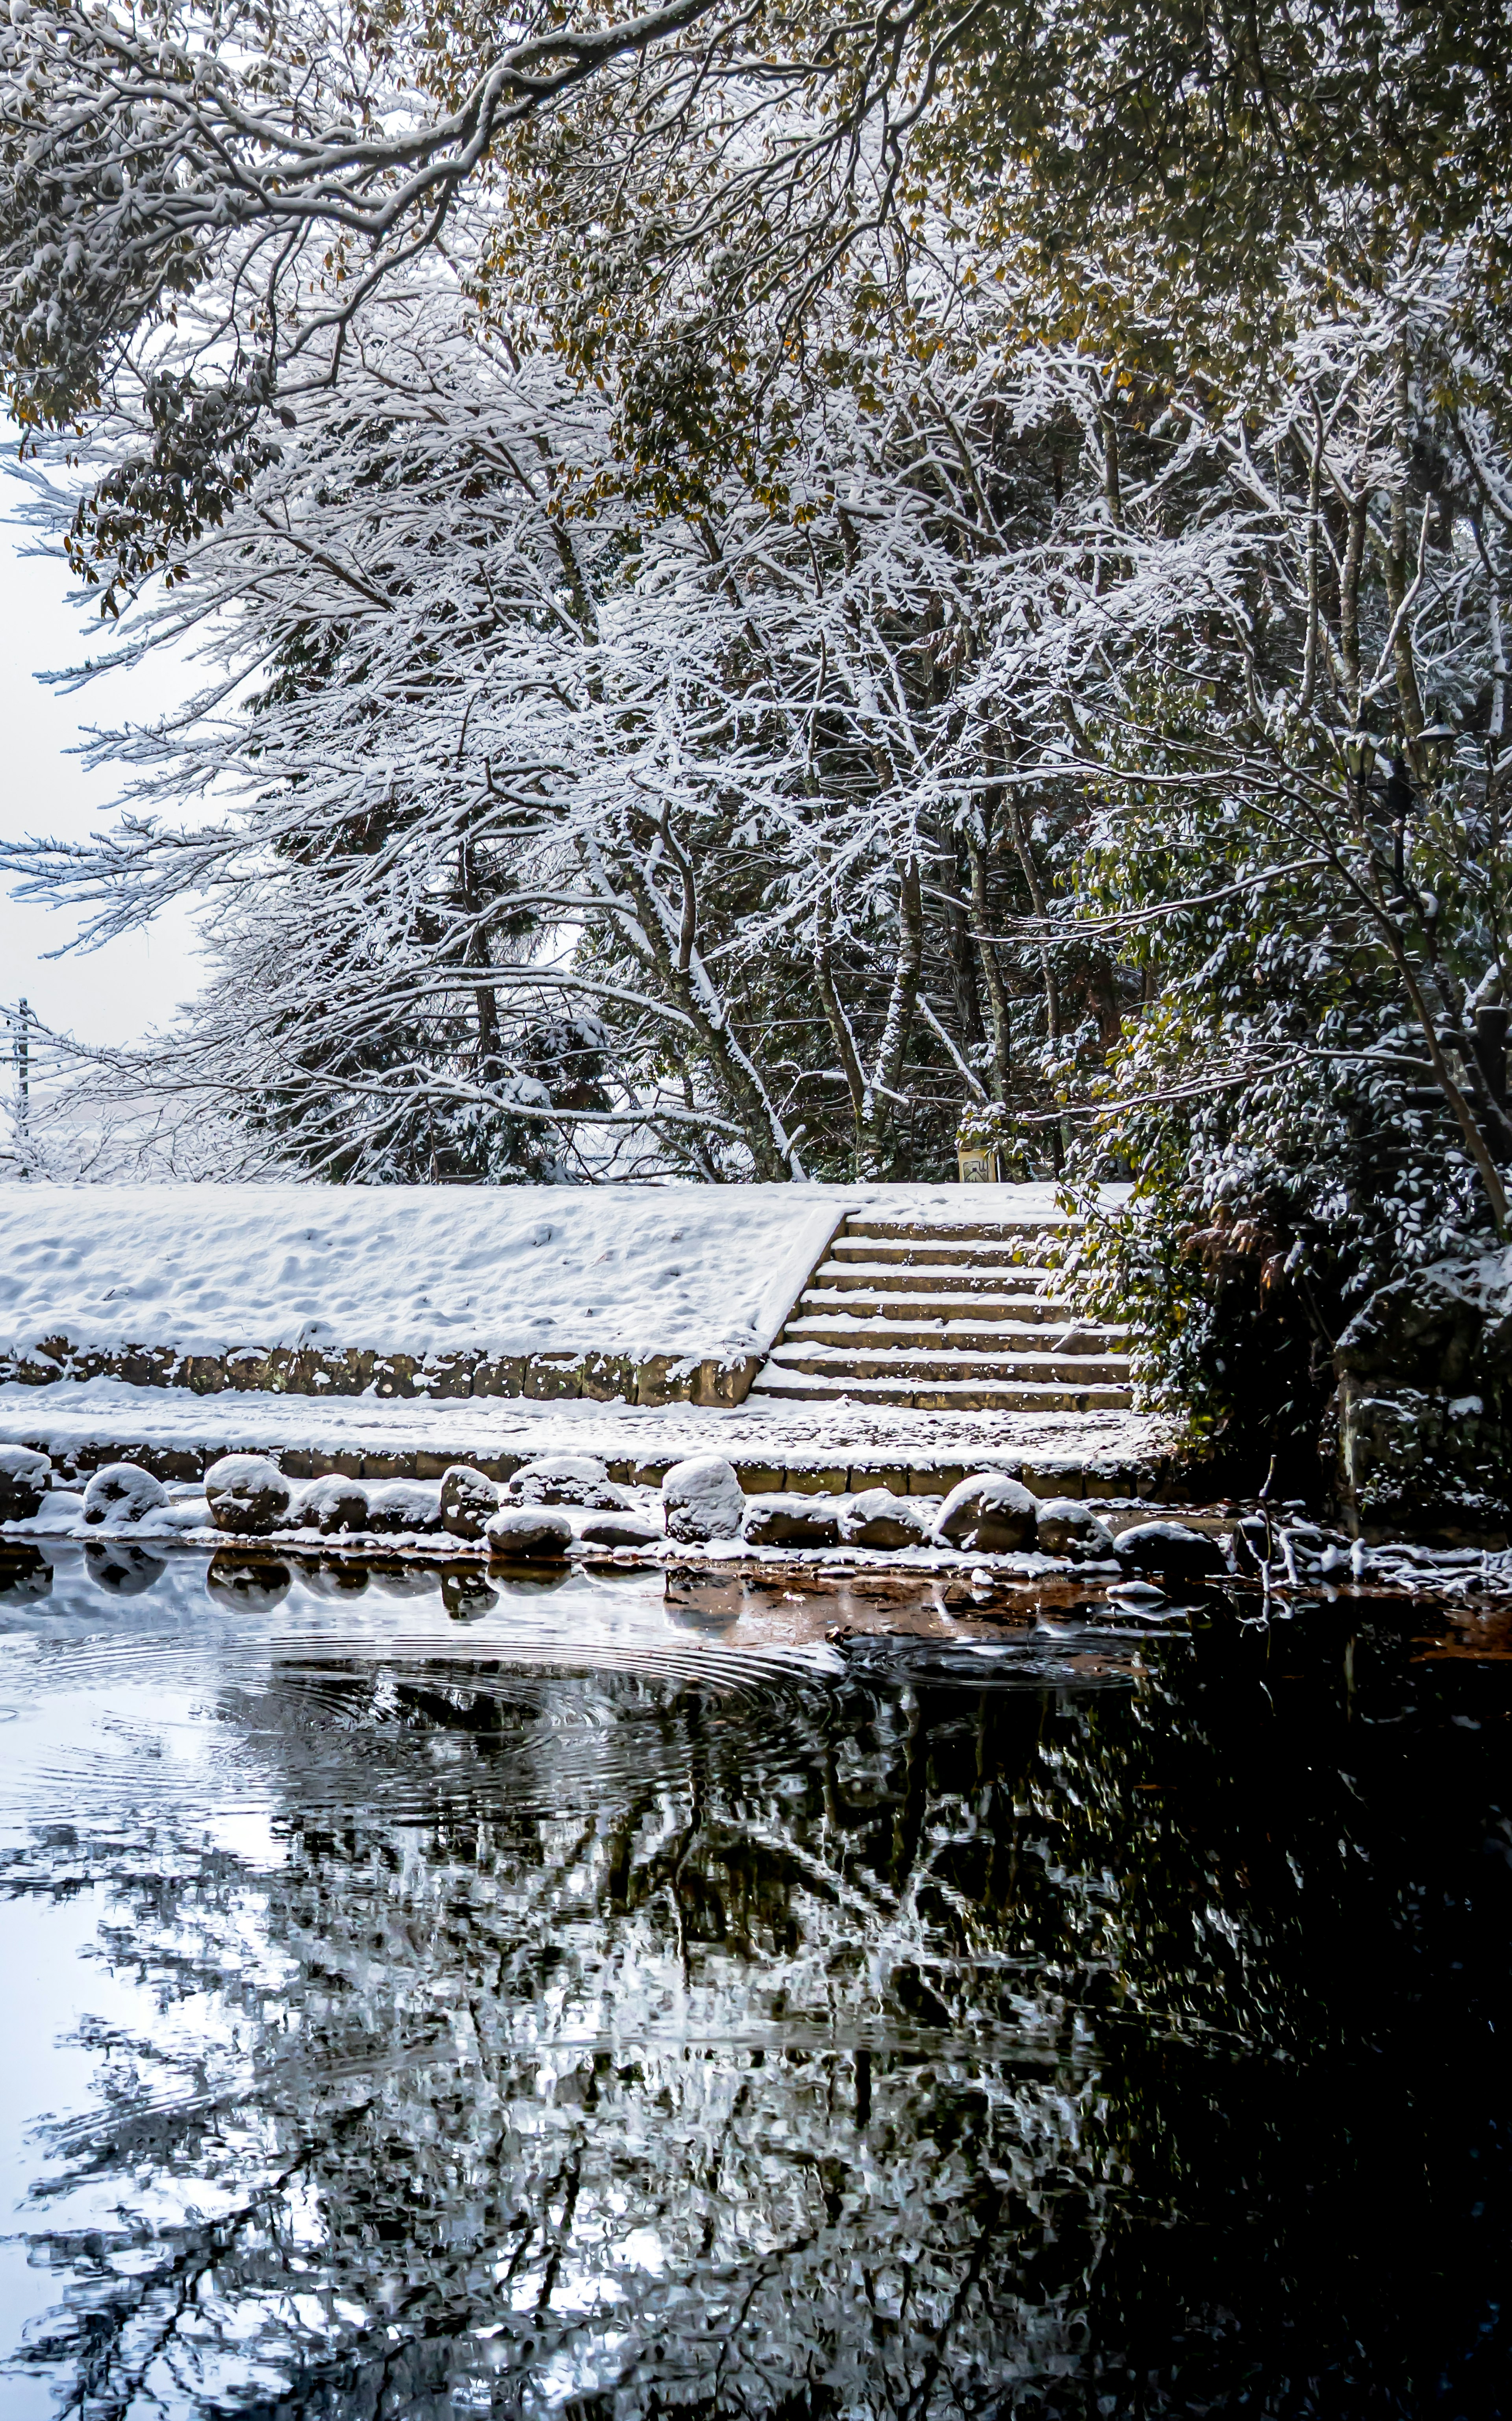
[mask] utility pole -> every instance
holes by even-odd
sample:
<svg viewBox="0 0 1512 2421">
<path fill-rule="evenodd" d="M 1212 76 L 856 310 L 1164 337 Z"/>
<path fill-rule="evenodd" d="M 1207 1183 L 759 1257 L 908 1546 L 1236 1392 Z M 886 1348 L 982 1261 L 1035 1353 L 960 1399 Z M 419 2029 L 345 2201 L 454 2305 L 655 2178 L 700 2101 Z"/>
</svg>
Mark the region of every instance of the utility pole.
<svg viewBox="0 0 1512 2421">
<path fill-rule="evenodd" d="M 23 996 L 19 1002 L 13 1023 L 14 1031 L 13 1054 L 17 1071 L 17 1102 L 16 1120 L 19 1153 L 20 1176 L 24 1179 L 29 1179 L 29 1008 L 27 999 Z"/>
</svg>

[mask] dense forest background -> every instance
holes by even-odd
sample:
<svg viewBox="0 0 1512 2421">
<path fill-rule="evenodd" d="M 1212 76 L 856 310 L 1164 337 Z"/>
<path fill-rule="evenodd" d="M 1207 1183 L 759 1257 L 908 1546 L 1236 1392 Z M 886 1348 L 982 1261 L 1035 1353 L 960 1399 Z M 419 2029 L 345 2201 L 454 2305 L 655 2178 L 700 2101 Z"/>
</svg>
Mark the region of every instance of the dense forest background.
<svg viewBox="0 0 1512 2421">
<path fill-rule="evenodd" d="M 210 946 L 205 992 L 146 1052 L 71 1058 L 70 1120 L 28 1139 L 37 1175 L 73 1167 L 81 1085 L 125 1151 L 145 1124 L 198 1174 L 490 1182 L 948 1176 L 960 1129 L 1083 1199 L 1099 1175 L 1133 1176 L 1132 1211 L 1094 1226 L 1079 1283 L 1135 1320 L 1145 1391 L 1202 1427 L 1316 1422 L 1337 1332 L 1371 1287 L 1506 1227 L 1506 670 L 1501 584 L 1512 563 L 1507 45 L 1498 7 L 1016 0 L 862 12 L 692 1 L 628 22 L 552 1 L 506 26 L 464 0 L 81 7 L 13 3 L 0 38 L 0 339 L 34 522 L 101 601 L 106 660 L 192 648 L 202 684 L 160 725 L 100 735 L 125 779 L 119 825 L 89 848 L 8 843 L 5 871 L 112 935 L 194 898 Z"/>
</svg>

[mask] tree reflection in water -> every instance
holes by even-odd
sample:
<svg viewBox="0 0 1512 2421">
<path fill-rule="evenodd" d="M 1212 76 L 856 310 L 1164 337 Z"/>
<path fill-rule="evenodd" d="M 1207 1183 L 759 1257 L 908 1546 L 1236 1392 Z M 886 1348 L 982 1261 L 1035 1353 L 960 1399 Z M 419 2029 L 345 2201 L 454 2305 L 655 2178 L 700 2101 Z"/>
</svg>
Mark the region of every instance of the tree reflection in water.
<svg viewBox="0 0 1512 2421">
<path fill-rule="evenodd" d="M 34 2192 L 33 2257 L 57 2273 L 56 2306 L 21 2359 L 86 2421 L 132 2413 L 297 2415 L 871 2415 L 1501 2412 L 1508 2377 L 1501 2278 L 1507 2218 L 1508 1869 L 1504 1665 L 1414 1662 L 1399 1627 L 1321 1616 L 1277 1648 L 1221 1619 L 1190 1647 L 1150 1651 L 1130 1687 L 983 1686 L 919 1666 L 904 1646 L 856 1657 L 843 1683 L 695 1646 L 654 1664 L 373 1666 L 310 1652 L 220 1687 L 212 1720 L 266 1805 L 268 1855 L 206 1848 L 203 1809 L 157 1800 L 92 1829 L 39 1835 L 10 1868 L 16 1893 L 110 1882 L 106 1955 L 151 1982 L 162 2016 L 148 2039 L 102 2031 L 97 2113 L 51 2133 Z M 85 2180 L 117 2210 L 111 2226 L 72 2232 L 47 2218 Z"/>
</svg>

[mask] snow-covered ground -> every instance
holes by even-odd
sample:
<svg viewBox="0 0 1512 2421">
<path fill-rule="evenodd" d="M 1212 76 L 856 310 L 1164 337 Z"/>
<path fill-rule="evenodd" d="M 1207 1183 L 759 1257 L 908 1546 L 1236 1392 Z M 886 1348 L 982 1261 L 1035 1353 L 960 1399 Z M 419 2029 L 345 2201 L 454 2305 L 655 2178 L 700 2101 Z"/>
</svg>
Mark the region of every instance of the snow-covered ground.
<svg viewBox="0 0 1512 2421">
<path fill-rule="evenodd" d="M 766 1349 L 846 1205 L 839 1191 L 784 1186 L 569 1189 L 334 1188 L 310 1185 L 65 1188 L 8 1186 L 1 1210 L 0 1349 L 19 1353 L 59 1335 L 79 1350 L 111 1351 L 144 1343 L 212 1357 L 245 1348 L 310 1345 L 416 1355 L 467 1349 L 498 1357 L 558 1349 L 738 1357 Z"/>
<path fill-rule="evenodd" d="M 160 1449 L 349 1453 L 406 1457 L 419 1452 L 452 1459 L 590 1450 L 609 1462 L 671 1460 L 711 1450 L 740 1461 L 797 1470 L 890 1462 L 927 1468 L 957 1463 L 973 1467 L 1015 1464 L 1024 1458 L 1122 1471 L 1153 1463 L 1167 1449 L 1157 1422 L 1132 1414 L 941 1414 L 837 1402 L 798 1406 L 760 1398 L 728 1410 L 676 1404 L 655 1409 L 574 1400 L 538 1403 L 525 1398 L 371 1399 L 249 1392 L 210 1396 L 99 1379 L 49 1386 L 0 1385 L 0 1444 L 35 1444 L 59 1460 L 118 1440 Z"/>
<path fill-rule="evenodd" d="M 248 1348 L 313 1347 L 415 1355 L 465 1351 L 499 1357 L 555 1351 L 738 1359 L 766 1351 L 843 1215 L 863 1209 L 951 1224 L 1002 1210 L 1056 1216 L 1052 1187 L 621 1186 L 576 1189 L 279 1185 L 69 1187 L 18 1184 L 0 1188 L 0 1354 L 25 1355 L 48 1336 L 65 1336 L 77 1351 L 111 1352 L 144 1344 L 213 1357 Z"/>
</svg>

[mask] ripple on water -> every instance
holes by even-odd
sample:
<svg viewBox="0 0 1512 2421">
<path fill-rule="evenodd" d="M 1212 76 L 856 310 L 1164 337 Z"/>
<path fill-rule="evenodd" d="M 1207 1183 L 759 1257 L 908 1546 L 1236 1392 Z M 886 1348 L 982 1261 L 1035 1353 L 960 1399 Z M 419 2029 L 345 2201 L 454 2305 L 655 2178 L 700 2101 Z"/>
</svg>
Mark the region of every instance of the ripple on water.
<svg viewBox="0 0 1512 2421">
<path fill-rule="evenodd" d="M 1130 1680 L 1130 1644 L 1084 1623 L 1058 1621 L 990 1644 L 851 1636 L 840 1648 L 736 1646 L 673 1622 L 657 1574 L 604 1580 L 579 1572 L 491 1578 L 475 1562 L 424 1568 L 397 1560 L 299 1562 L 254 1553 L 167 1559 L 129 1544 L 57 1551 L 12 1610 L 39 1646 L 27 1672 L 27 1720 L 0 1777 L 0 1815 L 102 1823 L 128 1810 L 205 1814 L 296 1803 L 324 1816 L 346 1806 L 418 1823 L 487 1802 L 519 1819 L 601 1806 L 641 1785 L 684 1789 L 710 1756 L 761 1788 L 817 1768 L 835 1717 L 837 1679 L 855 1690 L 946 1687 L 997 1690 Z"/>
<path fill-rule="evenodd" d="M 351 1570 L 296 1570 L 271 1557 L 200 1566 L 195 1596 L 120 1554 L 103 1573 L 90 1555 L 58 1560 L 55 1589 L 38 1604 L 23 1740 L 0 1778 L 0 1814 L 108 1825 L 126 1810 L 204 1814 L 289 1801 L 321 1813 L 355 1806 L 418 1822 L 487 1798 L 522 1817 L 600 1804 L 637 1784 L 681 1788 L 711 1747 L 767 1777 L 811 1763 L 830 1718 L 830 1651 L 740 1650 L 668 1630 L 659 1597 L 567 1577 L 550 1589 L 490 1581 L 474 1565 L 429 1572 L 381 1566 L 359 1595 Z"/>
</svg>

